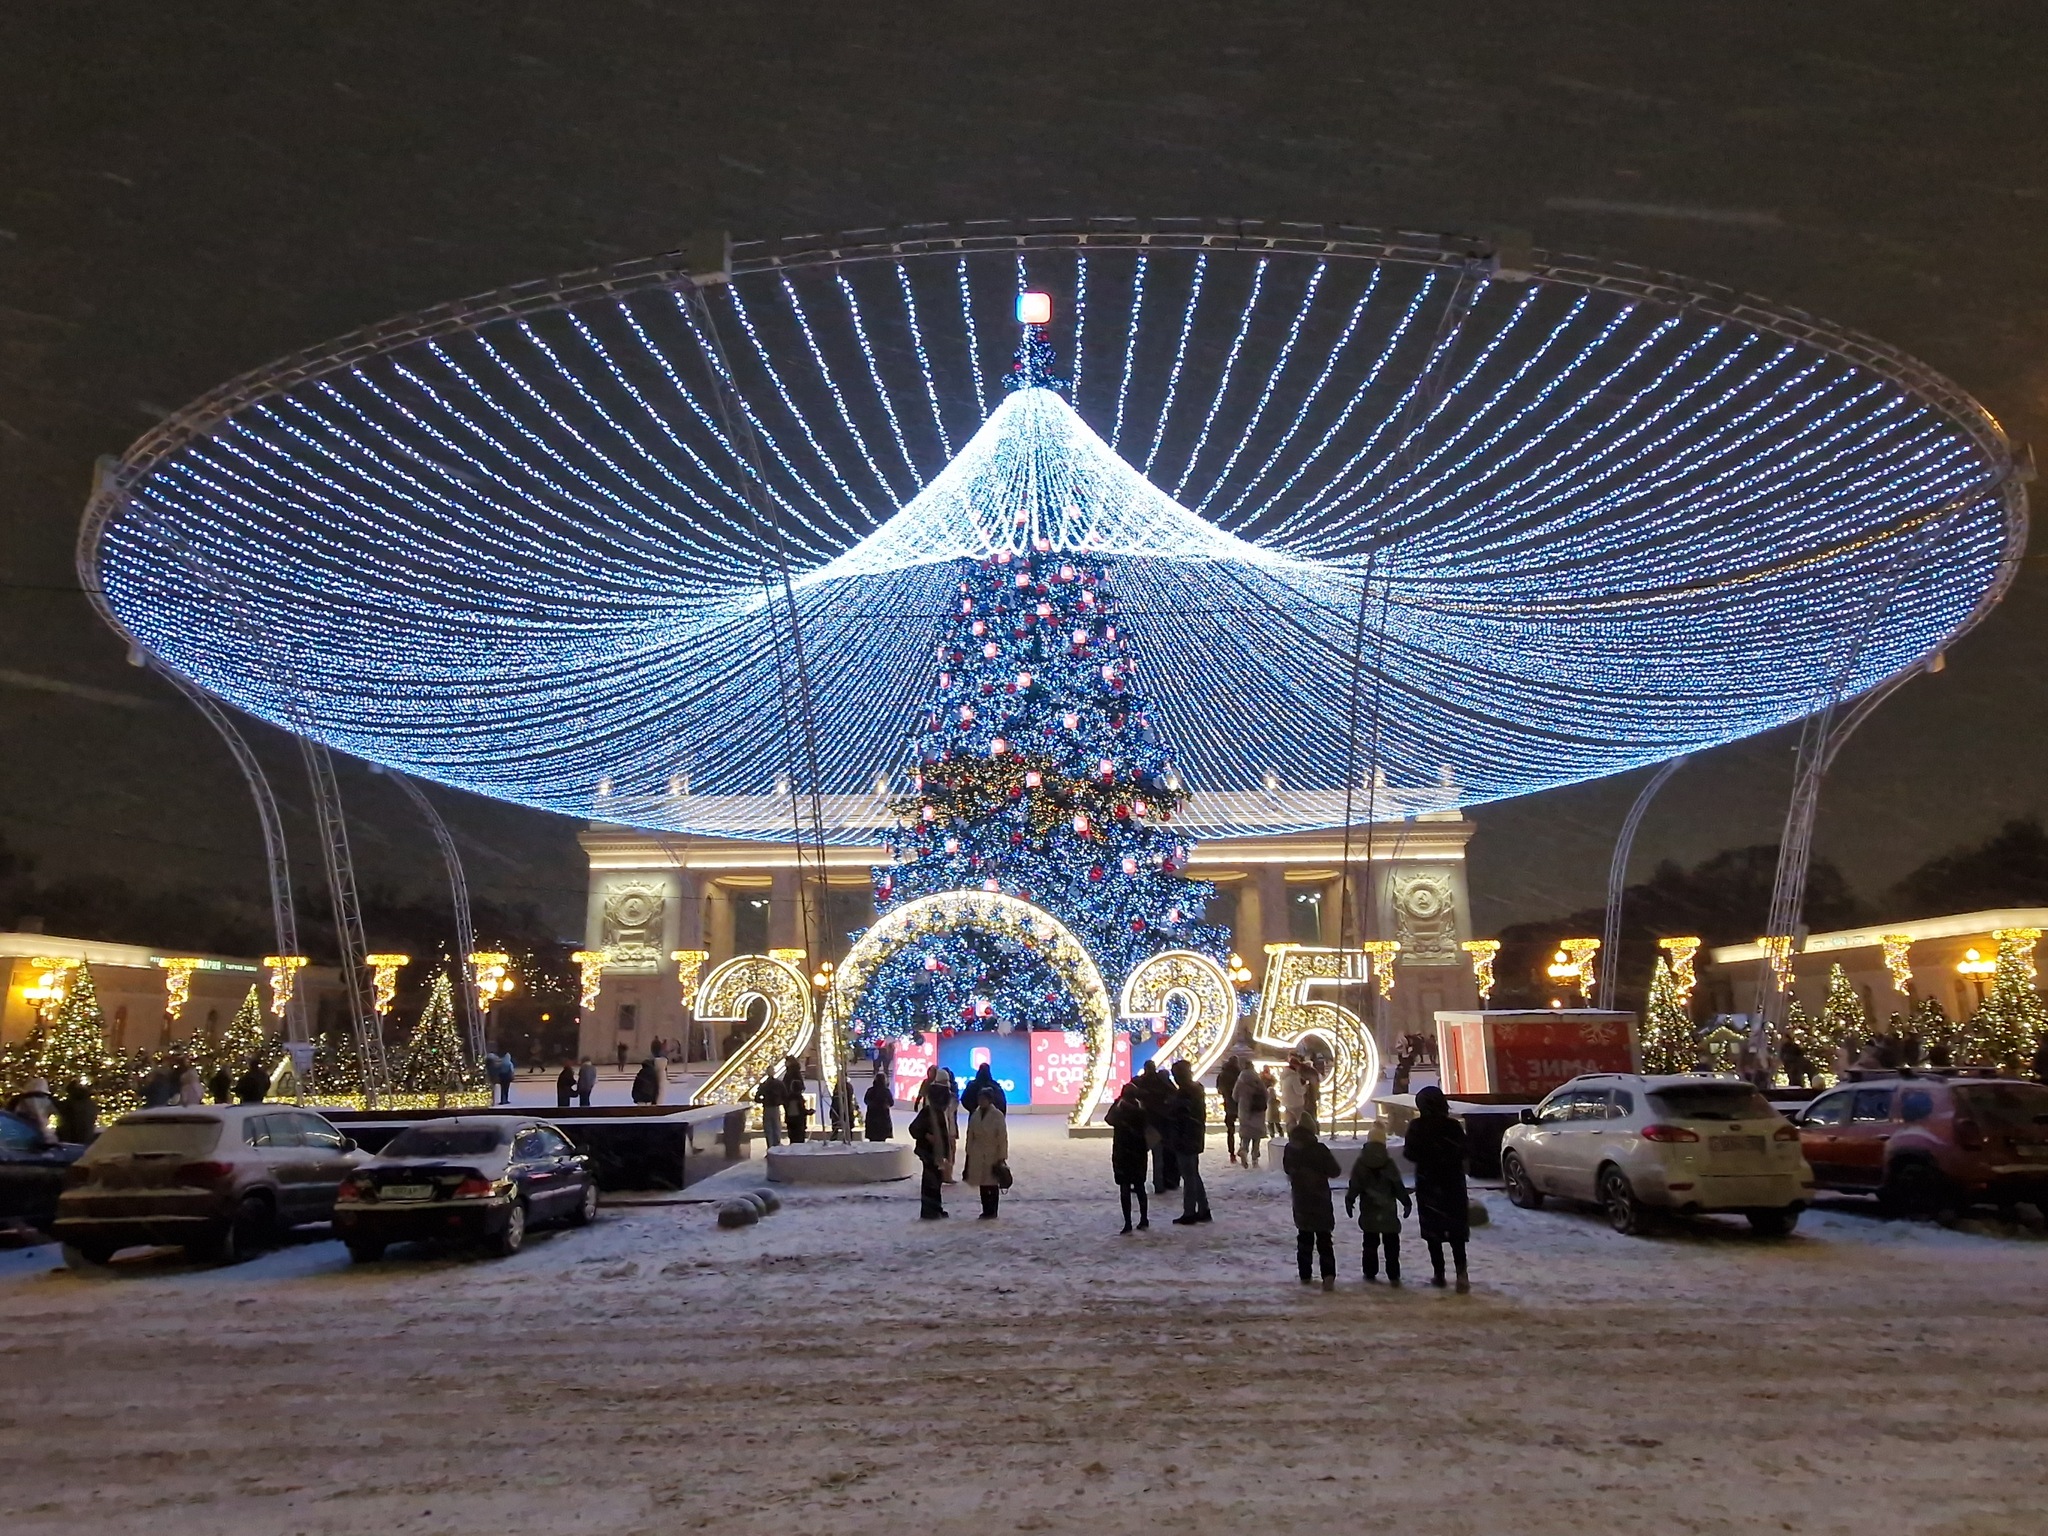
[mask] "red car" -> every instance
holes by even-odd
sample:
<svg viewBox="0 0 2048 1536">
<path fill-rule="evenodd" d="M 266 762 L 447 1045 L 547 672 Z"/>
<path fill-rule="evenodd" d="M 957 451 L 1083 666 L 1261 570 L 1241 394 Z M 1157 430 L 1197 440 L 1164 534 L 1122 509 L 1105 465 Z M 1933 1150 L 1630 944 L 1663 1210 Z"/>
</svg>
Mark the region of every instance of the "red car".
<svg viewBox="0 0 2048 1536">
<path fill-rule="evenodd" d="M 2021 1202 L 2048 1203 L 2048 1086 L 2023 1080 L 1901 1073 L 1846 1083 L 1819 1095 L 1793 1119 L 1819 1188 L 1875 1193 L 1887 1208 L 1902 1212 L 1932 1212 L 1985 1201 L 2007 1209 Z"/>
</svg>

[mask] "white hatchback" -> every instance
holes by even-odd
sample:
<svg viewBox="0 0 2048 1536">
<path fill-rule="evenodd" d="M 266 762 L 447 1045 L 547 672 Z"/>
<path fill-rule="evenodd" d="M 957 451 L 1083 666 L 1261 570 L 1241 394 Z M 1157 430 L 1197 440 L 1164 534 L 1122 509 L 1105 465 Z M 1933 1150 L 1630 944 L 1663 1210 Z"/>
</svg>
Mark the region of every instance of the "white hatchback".
<svg viewBox="0 0 2048 1536">
<path fill-rule="evenodd" d="M 1752 1084 L 1738 1079 L 1606 1074 L 1576 1078 L 1557 1089 L 1503 1136 L 1501 1166 L 1509 1198 L 1517 1206 L 1535 1210 L 1549 1196 L 1600 1203 L 1618 1232 L 1640 1233 L 1657 1209 L 1678 1213 L 1739 1212 L 1762 1234 L 1787 1235 L 1814 1193 L 1814 1174 L 1801 1152 L 1799 1133 Z"/>
</svg>

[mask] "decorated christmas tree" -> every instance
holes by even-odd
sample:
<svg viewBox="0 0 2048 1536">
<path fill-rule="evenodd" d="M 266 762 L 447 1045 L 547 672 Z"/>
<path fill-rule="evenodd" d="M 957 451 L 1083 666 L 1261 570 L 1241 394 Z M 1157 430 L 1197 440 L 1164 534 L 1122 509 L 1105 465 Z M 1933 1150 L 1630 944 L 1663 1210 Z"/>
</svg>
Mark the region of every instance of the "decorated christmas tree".
<svg viewBox="0 0 2048 1536">
<path fill-rule="evenodd" d="M 1692 1070 L 1699 1055 L 1699 1041 L 1694 1025 L 1680 998 L 1678 986 L 1664 957 L 1660 955 L 1656 961 L 1644 1016 L 1641 1047 L 1644 1070 L 1651 1073 L 1683 1073 Z"/>
<path fill-rule="evenodd" d="M 1173 824 L 1187 796 L 1138 674 L 1138 655 L 1107 564 L 1055 533 L 1073 522 L 1052 449 L 1038 448 L 1052 461 L 982 482 L 975 494 L 1010 498 L 977 514 L 1013 522 L 1024 535 L 980 561 L 960 560 L 951 608 L 934 637 L 934 681 L 910 734 L 909 791 L 891 803 L 899 824 L 888 836 L 894 862 L 873 869 L 875 902 L 884 914 L 910 900 L 948 891 L 1001 892 L 1035 904 L 1060 918 L 1090 950 L 1113 995 L 1140 960 L 1163 949 L 1186 947 L 1222 960 L 1228 954 L 1229 932 L 1199 921 L 1215 888 L 1185 876 L 1192 841 Z M 899 955 L 879 972 L 862 1002 L 855 1030 L 864 1043 L 931 1029 L 1082 1028 L 1069 992 L 1026 944 L 972 930 L 937 936 Z M 1005 387 L 1062 391 L 1038 327 L 1031 327 Z"/>
<path fill-rule="evenodd" d="M 30 1051 L 37 1075 L 47 1082 L 52 1092 L 61 1095 L 67 1086 L 80 1080 L 95 1086 L 115 1076 L 119 1064 L 106 1044 L 106 1028 L 89 967 L 81 963 L 70 971 L 68 989 L 52 1017 L 33 1034 Z"/>
<path fill-rule="evenodd" d="M 1907 1028 L 1918 1035 L 1922 1043 L 1924 1058 L 1930 1066 L 1951 1064 L 1957 1039 L 1956 1029 L 1939 1000 L 1930 995 L 1915 1002 L 1907 1017 Z"/>
<path fill-rule="evenodd" d="M 1816 1065 L 1832 1066 L 1839 1051 L 1853 1059 L 1871 1034 L 1871 1025 L 1862 1000 L 1839 963 L 1830 967 L 1827 992 L 1817 1033 L 1817 1043 L 1821 1052 L 1814 1057 Z"/>
<path fill-rule="evenodd" d="M 470 1060 L 468 1049 L 456 1020 L 451 984 L 447 971 L 436 973 L 425 1009 L 414 1026 L 407 1043 L 398 1088 L 407 1093 L 445 1095 L 467 1092 L 479 1086 L 482 1080 L 478 1065 Z"/>
<path fill-rule="evenodd" d="M 2039 934 L 2033 930 L 2003 930 L 1998 934 L 1999 948 L 1990 991 L 1981 1006 L 1962 1027 L 1958 1053 L 1963 1062 L 1996 1067 L 2010 1074 L 2030 1073 L 2032 1058 L 2044 1032 L 2048 1032 L 2048 1010 L 2035 986 L 2032 953 Z"/>
<path fill-rule="evenodd" d="M 265 1026 L 263 1005 L 257 988 L 252 985 L 227 1027 L 209 1052 L 208 1068 L 215 1069 L 224 1066 L 232 1073 L 239 1073 L 253 1056 L 264 1057 L 273 1043 Z"/>
</svg>

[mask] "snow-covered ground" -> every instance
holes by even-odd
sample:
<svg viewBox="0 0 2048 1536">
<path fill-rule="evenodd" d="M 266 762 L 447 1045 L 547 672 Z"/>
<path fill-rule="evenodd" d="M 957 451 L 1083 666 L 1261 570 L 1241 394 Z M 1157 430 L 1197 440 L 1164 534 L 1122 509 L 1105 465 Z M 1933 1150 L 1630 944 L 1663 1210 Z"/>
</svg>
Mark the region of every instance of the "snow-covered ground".
<svg viewBox="0 0 2048 1536">
<path fill-rule="evenodd" d="M 1397 1531 L 1407 1536 L 1665 1531 L 2039 1534 L 2048 1520 L 2048 1329 L 2041 1307 L 2048 1244 L 1818 1211 L 1783 1243 L 1713 1220 L 1656 1239 L 1622 1239 L 1586 1212 L 1517 1212 L 1486 1191 L 1494 1222 L 1475 1233 L 1473 1295 L 1361 1285 L 1356 1228 L 1339 1230 L 1340 1290 L 1298 1287 L 1283 1184 L 1209 1158 L 1214 1224 L 1121 1236 L 1105 1141 L 1068 1142 L 1057 1118 L 1019 1116 L 1011 1131 L 1017 1184 L 998 1223 L 977 1222 L 966 1190 L 946 1223 L 918 1223 L 914 1186 L 788 1193 L 785 1209 L 753 1229 L 723 1232 L 702 1204 L 610 1211 L 592 1229 L 542 1236 L 512 1261 L 400 1255 L 362 1270 L 333 1241 L 303 1242 L 229 1270 L 147 1259 L 89 1279 L 64 1272 L 50 1246 L 0 1252 L 0 1364 L 7 1386 L 0 1460 L 10 1532 L 307 1532 L 1147 1532 Z M 1412 1227 L 1406 1246 L 1411 1281 L 1427 1273 Z"/>
</svg>

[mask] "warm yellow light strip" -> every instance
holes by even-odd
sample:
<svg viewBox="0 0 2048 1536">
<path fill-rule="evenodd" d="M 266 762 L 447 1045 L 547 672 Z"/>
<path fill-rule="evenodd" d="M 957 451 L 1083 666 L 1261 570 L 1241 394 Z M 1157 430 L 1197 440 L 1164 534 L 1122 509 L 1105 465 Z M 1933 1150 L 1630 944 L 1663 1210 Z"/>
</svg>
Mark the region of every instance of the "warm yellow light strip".
<svg viewBox="0 0 2048 1536">
<path fill-rule="evenodd" d="M 784 1057 L 795 1057 L 800 1062 L 811 1043 L 815 1028 L 808 980 L 786 961 L 757 955 L 739 956 L 718 966 L 704 981 L 697 998 L 697 1020 L 711 1025 L 744 1023 L 751 1002 L 757 997 L 765 1003 L 768 1015 L 757 1031 L 696 1090 L 692 1104 L 750 1104 L 755 1087 L 768 1073 L 780 1070 Z M 836 1081 L 837 1062 L 829 1046 L 821 1043 L 825 1081 Z"/>
<path fill-rule="evenodd" d="M 1909 956 L 1913 938 L 1911 934 L 1889 933 L 1881 937 L 1885 967 L 1889 973 L 1894 991 L 1902 995 L 1906 994 L 1913 978 Z"/>
<path fill-rule="evenodd" d="M 1470 957 L 1476 989 L 1483 1006 L 1495 986 L 1495 961 L 1502 942 L 1490 939 L 1465 941 L 1460 946 Z"/>
<path fill-rule="evenodd" d="M 1696 987 L 1695 961 L 1702 942 L 1697 936 L 1660 938 L 1658 944 L 1670 957 L 1669 968 L 1678 996 L 1678 1002 L 1682 1006 L 1689 1002 Z"/>
<path fill-rule="evenodd" d="M 701 972 L 710 957 L 708 950 L 686 950 L 672 951 L 671 959 L 677 963 L 681 1002 L 685 1009 L 693 1008 L 698 995 Z"/>
<path fill-rule="evenodd" d="M 569 957 L 579 970 L 580 1008 L 585 1011 L 593 1010 L 599 1002 L 607 956 L 606 951 L 600 950 L 577 950 Z"/>
<path fill-rule="evenodd" d="M 269 1010 L 274 1017 L 283 1020 L 295 991 L 297 973 L 309 963 L 307 957 L 292 955 L 288 956 L 266 956 L 263 963 L 269 970 L 270 997 Z"/>
<path fill-rule="evenodd" d="M 388 1011 L 395 999 L 397 971 L 412 962 L 407 954 L 366 954 L 364 963 L 373 970 L 373 1010 L 378 1016 Z"/>
</svg>

